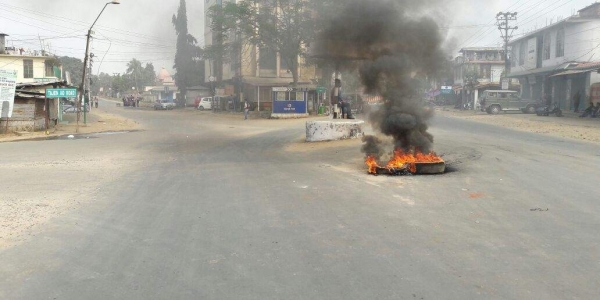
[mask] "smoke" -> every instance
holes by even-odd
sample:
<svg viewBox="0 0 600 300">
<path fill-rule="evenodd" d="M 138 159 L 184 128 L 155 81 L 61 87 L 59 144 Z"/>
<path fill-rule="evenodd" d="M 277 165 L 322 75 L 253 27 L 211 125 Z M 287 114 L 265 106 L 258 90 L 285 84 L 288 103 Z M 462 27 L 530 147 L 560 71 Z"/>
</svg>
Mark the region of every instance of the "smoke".
<svg viewBox="0 0 600 300">
<path fill-rule="evenodd" d="M 436 1 L 428 0 L 419 1 L 411 0 L 380 0 L 368 1 L 356 0 L 344 3 L 338 14 L 331 19 L 319 38 L 319 43 L 327 45 L 322 56 L 334 60 L 339 67 L 347 67 L 355 65 L 357 60 L 361 60 L 359 70 L 361 81 L 367 94 L 381 94 L 386 99 L 381 108 L 370 115 L 370 119 L 375 129 L 394 139 L 395 148 L 407 151 L 418 150 L 428 154 L 432 149 L 433 137 L 428 131 L 428 122 L 433 115 L 431 111 L 424 109 L 415 76 L 433 75 L 439 68 L 444 60 L 444 53 L 442 49 L 443 40 L 438 26 L 434 20 L 426 16 L 436 6 Z M 363 152 L 370 154 L 380 153 L 381 140 L 374 138 L 365 138 Z"/>
<path fill-rule="evenodd" d="M 363 143 L 364 143 L 362 147 L 362 152 L 377 159 L 378 159 L 384 154 L 384 150 L 382 146 L 382 141 L 378 138 L 374 136 L 364 136 L 362 139 Z"/>
</svg>

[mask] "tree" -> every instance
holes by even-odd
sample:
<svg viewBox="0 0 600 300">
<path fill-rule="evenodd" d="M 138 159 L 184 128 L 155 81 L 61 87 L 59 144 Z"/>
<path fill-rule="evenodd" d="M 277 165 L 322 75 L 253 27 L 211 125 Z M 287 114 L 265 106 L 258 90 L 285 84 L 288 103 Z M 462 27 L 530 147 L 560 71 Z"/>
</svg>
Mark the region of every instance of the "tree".
<svg viewBox="0 0 600 300">
<path fill-rule="evenodd" d="M 177 14 L 173 16 L 172 20 L 177 36 L 176 53 L 175 57 L 174 68 L 176 71 L 175 78 L 175 82 L 182 95 L 186 95 L 188 87 L 192 86 L 201 79 L 198 77 L 199 71 L 196 69 L 198 65 L 194 59 L 194 57 L 197 52 L 197 41 L 188 31 L 188 26 L 186 6 L 186 0 L 180 0 L 180 3 Z M 181 106 L 185 105 L 185 97 L 179 97 L 178 101 Z"/>
<path fill-rule="evenodd" d="M 143 82 L 144 86 L 152 86 L 156 84 L 156 73 L 154 67 L 152 63 L 147 63 L 143 70 L 142 77 Z"/>
<path fill-rule="evenodd" d="M 137 91 L 140 92 L 141 90 L 141 86 L 145 85 L 145 83 L 143 79 L 144 69 L 141 62 L 134 58 L 128 63 L 127 62 L 127 67 L 126 74 L 127 74 L 134 79 L 134 85 Z"/>
<path fill-rule="evenodd" d="M 61 57 L 58 57 L 63 67 L 63 72 L 69 72 L 71 81 L 70 83 L 77 86 L 81 83 L 82 77 L 83 66 L 83 62 L 81 59 L 65 56 Z"/>
<path fill-rule="evenodd" d="M 204 49 L 204 57 L 208 59 L 214 59 L 219 70 L 219 60 L 226 60 L 242 49 L 241 36 L 249 43 L 271 53 L 278 53 L 283 64 L 293 76 L 294 83 L 298 83 L 298 76 L 299 58 L 306 56 L 306 47 L 315 37 L 315 16 L 309 2 L 302 0 L 245 0 L 238 3 L 226 3 L 222 5 L 217 5 L 210 8 L 211 28 L 215 35 L 215 44 Z"/>
</svg>

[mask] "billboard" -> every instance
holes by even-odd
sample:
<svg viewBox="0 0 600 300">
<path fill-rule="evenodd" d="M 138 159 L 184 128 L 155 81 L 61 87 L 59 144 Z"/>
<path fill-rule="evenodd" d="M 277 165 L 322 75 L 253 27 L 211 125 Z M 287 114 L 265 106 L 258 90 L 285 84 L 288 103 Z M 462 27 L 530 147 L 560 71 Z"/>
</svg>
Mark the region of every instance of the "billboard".
<svg viewBox="0 0 600 300">
<path fill-rule="evenodd" d="M 11 118 L 14 104 L 15 92 L 16 88 L 17 72 L 16 70 L 8 70 L 0 69 L 0 117 L 5 118 Z"/>
</svg>

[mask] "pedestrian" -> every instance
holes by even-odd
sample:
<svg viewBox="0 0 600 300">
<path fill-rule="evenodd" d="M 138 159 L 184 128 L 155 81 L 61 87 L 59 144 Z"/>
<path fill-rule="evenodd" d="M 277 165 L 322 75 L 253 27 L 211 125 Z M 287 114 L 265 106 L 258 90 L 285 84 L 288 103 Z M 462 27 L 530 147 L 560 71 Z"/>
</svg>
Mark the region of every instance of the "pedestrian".
<svg viewBox="0 0 600 300">
<path fill-rule="evenodd" d="M 585 109 L 581 115 L 578 117 L 584 118 L 592 115 L 594 109 L 594 105 L 591 101 L 589 104 L 589 107 Z"/>
<path fill-rule="evenodd" d="M 581 99 L 581 96 L 579 91 L 577 91 L 573 97 L 574 108 L 574 112 L 577 113 L 579 112 L 579 108 Z"/>
<path fill-rule="evenodd" d="M 592 112 L 591 118 L 597 118 L 599 116 L 600 110 L 600 102 L 596 102 L 596 104 L 593 109 Z"/>
<path fill-rule="evenodd" d="M 99 100 L 97 96 L 95 98 L 94 105 L 95 103 L 95 108 L 98 108 L 98 102 Z"/>
<path fill-rule="evenodd" d="M 247 99 L 245 99 L 244 102 L 244 120 L 247 120 L 248 119 L 249 109 L 249 104 Z"/>
</svg>

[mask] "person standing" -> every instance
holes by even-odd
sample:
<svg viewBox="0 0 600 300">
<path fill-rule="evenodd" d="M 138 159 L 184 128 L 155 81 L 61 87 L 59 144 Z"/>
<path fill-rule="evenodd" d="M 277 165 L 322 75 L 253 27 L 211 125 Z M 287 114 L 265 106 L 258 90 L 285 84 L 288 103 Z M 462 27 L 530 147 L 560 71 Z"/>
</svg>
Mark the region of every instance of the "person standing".
<svg viewBox="0 0 600 300">
<path fill-rule="evenodd" d="M 574 112 L 577 113 L 579 112 L 579 108 L 581 99 L 581 96 L 579 91 L 577 91 L 573 97 L 574 108 Z"/>
<path fill-rule="evenodd" d="M 244 120 L 247 120 L 248 119 L 249 109 L 249 104 L 247 99 L 245 99 L 244 102 Z"/>
</svg>

